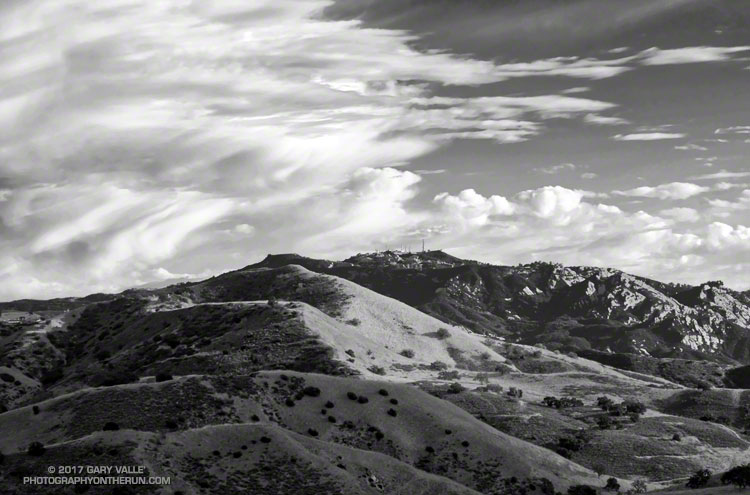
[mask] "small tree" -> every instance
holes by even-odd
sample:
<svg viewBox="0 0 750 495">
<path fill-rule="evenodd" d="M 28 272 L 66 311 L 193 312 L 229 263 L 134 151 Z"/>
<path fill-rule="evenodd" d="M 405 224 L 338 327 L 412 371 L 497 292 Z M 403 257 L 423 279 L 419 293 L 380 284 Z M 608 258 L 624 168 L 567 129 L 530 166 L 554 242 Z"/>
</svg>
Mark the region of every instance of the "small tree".
<svg viewBox="0 0 750 495">
<path fill-rule="evenodd" d="M 43 455 L 46 450 L 45 446 L 41 442 L 35 441 L 30 444 L 27 449 L 27 454 L 33 456 L 39 456 Z"/>
<path fill-rule="evenodd" d="M 721 480 L 723 485 L 732 484 L 742 489 L 750 485 L 750 464 L 746 464 L 734 467 L 722 475 Z"/>
<path fill-rule="evenodd" d="M 437 330 L 436 335 L 438 339 L 443 340 L 449 338 L 451 334 L 450 333 L 448 329 L 442 327 Z"/>
<path fill-rule="evenodd" d="M 453 394 L 457 394 L 462 392 L 466 389 L 458 382 L 452 382 L 448 388 L 448 392 Z"/>
<path fill-rule="evenodd" d="M 620 488 L 620 485 L 616 478 L 612 477 L 608 478 L 608 479 L 604 488 L 604 490 L 610 491 L 619 492 Z"/>
<path fill-rule="evenodd" d="M 606 472 L 606 468 L 603 464 L 599 463 L 595 463 L 592 467 L 592 468 L 597 475 L 599 477 L 600 477 Z"/>
<path fill-rule="evenodd" d="M 602 416 L 598 416 L 596 422 L 600 429 L 607 429 L 611 428 L 612 424 L 612 422 L 611 418 L 607 415 L 600 415 Z"/>
<path fill-rule="evenodd" d="M 703 469 L 695 472 L 690 478 L 686 485 L 688 488 L 697 489 L 703 487 L 707 484 L 711 477 L 711 471 L 707 469 Z"/>
<path fill-rule="evenodd" d="M 632 487 L 633 492 L 637 494 L 645 493 L 647 492 L 647 488 L 646 484 L 643 480 L 639 479 L 633 482 Z"/>
</svg>

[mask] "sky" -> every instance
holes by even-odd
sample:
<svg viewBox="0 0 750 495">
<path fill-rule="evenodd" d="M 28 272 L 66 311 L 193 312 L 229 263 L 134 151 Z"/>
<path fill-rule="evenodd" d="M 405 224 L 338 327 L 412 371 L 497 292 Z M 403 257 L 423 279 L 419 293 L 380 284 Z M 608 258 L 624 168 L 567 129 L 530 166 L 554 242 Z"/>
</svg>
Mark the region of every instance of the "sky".
<svg viewBox="0 0 750 495">
<path fill-rule="evenodd" d="M 0 4 L 0 300 L 85 295 L 180 278 L 202 278 L 259 261 L 267 254 L 290 252 L 331 259 L 387 248 L 442 249 L 457 256 L 506 265 L 542 260 L 566 264 L 608 266 L 664 281 L 695 284 L 716 278 L 741 291 L 750 288 L 750 6 L 746 0 L 450 0 L 99 0 L 6 0 Z"/>
</svg>

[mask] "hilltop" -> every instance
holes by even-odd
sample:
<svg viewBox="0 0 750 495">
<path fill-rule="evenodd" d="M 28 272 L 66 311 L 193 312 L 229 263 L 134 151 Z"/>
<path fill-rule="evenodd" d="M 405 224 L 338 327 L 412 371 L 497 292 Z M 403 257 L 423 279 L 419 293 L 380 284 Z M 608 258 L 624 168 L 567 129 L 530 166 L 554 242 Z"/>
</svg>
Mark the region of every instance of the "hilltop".
<svg viewBox="0 0 750 495">
<path fill-rule="evenodd" d="M 187 493 L 222 493 L 251 490 L 255 493 L 412 493 L 555 494 L 580 483 L 600 487 L 613 476 L 624 490 L 640 479 L 652 490 L 681 486 L 694 471 L 707 468 L 716 474 L 750 460 L 750 392 L 721 387 L 742 382 L 741 342 L 724 342 L 710 349 L 692 349 L 694 331 L 711 331 L 709 338 L 726 338 L 726 324 L 742 322 L 746 296 L 714 283 L 691 287 L 663 284 L 611 270 L 543 264 L 502 267 L 467 261 L 438 252 L 361 254 L 339 262 L 284 255 L 269 256 L 261 262 L 202 281 L 155 289 L 132 289 L 116 295 L 64 300 L 70 307 L 34 325 L 8 327 L 1 341 L 0 396 L 5 411 L 0 417 L 5 463 L 0 466 L 0 486 L 26 493 L 17 476 L 36 470 L 48 459 L 90 459 L 112 451 L 115 459 L 149 465 L 150 472 L 179 480 L 172 488 Z M 40 458 L 24 453 L 33 440 L 48 448 Z M 702 314 L 713 319 L 710 328 L 700 325 Z M 680 318 L 697 322 L 680 331 Z"/>
</svg>

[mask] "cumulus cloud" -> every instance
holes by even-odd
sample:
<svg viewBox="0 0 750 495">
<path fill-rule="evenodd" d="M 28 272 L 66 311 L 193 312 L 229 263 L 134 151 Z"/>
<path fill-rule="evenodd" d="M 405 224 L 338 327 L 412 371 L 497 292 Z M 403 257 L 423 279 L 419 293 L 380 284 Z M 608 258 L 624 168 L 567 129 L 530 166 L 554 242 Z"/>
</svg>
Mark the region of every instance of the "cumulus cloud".
<svg viewBox="0 0 750 495">
<path fill-rule="evenodd" d="M 689 198 L 696 195 L 710 191 L 711 188 L 690 183 L 678 182 L 663 184 L 656 186 L 643 186 L 627 190 L 616 190 L 612 193 L 621 196 L 635 197 L 656 198 L 664 200 L 680 200 Z"/>
<path fill-rule="evenodd" d="M 612 136 L 612 139 L 619 141 L 647 141 L 660 140 L 677 139 L 685 137 L 685 134 L 681 133 L 650 132 L 643 133 L 619 134 Z"/>
<path fill-rule="evenodd" d="M 671 218 L 679 222 L 696 222 L 700 219 L 700 215 L 696 209 L 685 207 L 675 207 L 677 208 L 672 208 L 661 210 L 659 214 L 665 217 Z"/>
</svg>

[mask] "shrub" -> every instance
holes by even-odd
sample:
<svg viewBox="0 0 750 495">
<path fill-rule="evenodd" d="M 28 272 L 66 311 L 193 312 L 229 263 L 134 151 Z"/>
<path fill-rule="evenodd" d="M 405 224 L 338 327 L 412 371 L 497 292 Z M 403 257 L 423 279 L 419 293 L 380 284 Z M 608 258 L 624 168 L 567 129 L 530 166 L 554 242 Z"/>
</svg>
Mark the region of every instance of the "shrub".
<svg viewBox="0 0 750 495">
<path fill-rule="evenodd" d="M 455 382 L 451 383 L 447 390 L 449 393 L 456 394 L 460 393 L 466 390 L 464 386 L 463 386 L 458 382 Z"/>
<path fill-rule="evenodd" d="M 389 395 L 388 391 L 384 389 L 381 389 L 378 391 L 379 395 L 383 396 L 387 396 Z"/>
<path fill-rule="evenodd" d="M 365 404 L 369 402 L 369 400 L 367 397 L 363 396 L 359 396 L 357 400 L 357 402 L 361 404 Z"/>
<path fill-rule="evenodd" d="M 369 371 L 375 374 L 380 375 L 386 375 L 386 371 L 383 367 L 375 365 L 368 367 Z"/>
<path fill-rule="evenodd" d="M 612 427 L 613 422 L 609 416 L 607 415 L 602 415 L 598 416 L 596 421 L 599 428 L 602 429 L 608 429 Z"/>
<path fill-rule="evenodd" d="M 165 426 L 170 429 L 173 430 L 177 429 L 178 425 L 177 424 L 175 421 L 170 419 L 165 422 Z"/>
<path fill-rule="evenodd" d="M 593 471 L 598 475 L 596 476 L 600 476 L 605 473 L 606 469 L 604 465 L 600 463 L 596 463 L 592 465 L 592 467 Z"/>
<path fill-rule="evenodd" d="M 277 305 L 277 300 L 274 296 L 270 296 L 267 300 L 267 306 L 270 307 L 276 307 Z"/>
<path fill-rule="evenodd" d="M 429 366 L 430 369 L 434 371 L 438 371 L 447 370 L 449 366 L 445 363 L 440 361 L 433 361 Z"/>
<path fill-rule="evenodd" d="M 398 400 L 394 398 L 391 398 L 389 402 L 394 405 L 397 405 L 398 404 Z"/>
<path fill-rule="evenodd" d="M 641 479 L 636 479 L 632 484 L 632 491 L 637 494 L 646 493 L 647 491 L 647 487 L 645 482 Z"/>
<path fill-rule="evenodd" d="M 356 356 L 355 355 L 354 351 L 351 349 L 349 349 L 344 352 L 352 358 Z"/>
<path fill-rule="evenodd" d="M 445 380 L 456 380 L 460 378 L 460 375 L 458 371 L 454 370 L 450 371 L 441 371 L 437 374 L 438 379 Z"/>
<path fill-rule="evenodd" d="M 35 405 L 32 407 L 32 411 L 34 415 L 38 415 L 40 413 L 40 409 L 39 406 Z"/>
<path fill-rule="evenodd" d="M 605 396 L 601 396 L 597 398 L 597 404 L 602 410 L 607 411 L 608 411 L 611 406 L 613 405 L 613 401 L 609 398 Z"/>
<path fill-rule="evenodd" d="M 597 495 L 597 491 L 592 487 L 588 485 L 575 485 L 569 487 L 568 492 L 567 490 L 568 495 Z"/>
<path fill-rule="evenodd" d="M 616 478 L 612 477 L 608 478 L 608 479 L 604 488 L 604 490 L 611 491 L 619 492 L 620 488 L 620 485 Z"/>
<path fill-rule="evenodd" d="M 351 400 L 352 400 L 356 401 L 358 397 L 357 394 L 356 394 L 352 392 L 348 392 L 347 395 L 347 397 Z"/>
<path fill-rule="evenodd" d="M 443 340 L 449 338 L 451 335 L 449 330 L 443 327 L 442 327 L 437 330 L 436 335 L 438 339 Z"/>
<path fill-rule="evenodd" d="M 732 484 L 742 489 L 750 485 L 750 464 L 735 466 L 721 476 L 721 483 L 725 485 Z"/>
<path fill-rule="evenodd" d="M 317 437 L 318 435 L 318 431 L 312 428 L 309 428 L 308 430 L 308 434 L 314 437 Z"/>
<path fill-rule="evenodd" d="M 27 454 L 33 456 L 40 456 L 44 454 L 46 450 L 45 446 L 41 442 L 35 441 L 30 444 L 27 449 Z"/>
<path fill-rule="evenodd" d="M 413 350 L 411 349 L 405 349 L 401 351 L 400 352 L 399 354 L 407 358 L 414 358 L 415 354 Z"/>
<path fill-rule="evenodd" d="M 680 442 L 681 440 L 681 435 L 679 433 L 675 433 L 674 435 L 673 433 L 672 440 L 675 441 Z"/>
<path fill-rule="evenodd" d="M 102 429 L 104 431 L 116 431 L 120 429 L 118 424 L 114 422 L 109 422 L 105 423 Z"/>
<path fill-rule="evenodd" d="M 391 408 L 387 412 L 387 414 L 393 417 L 397 416 L 397 411 Z"/>
<path fill-rule="evenodd" d="M 320 396 L 321 390 L 317 387 L 311 386 L 307 386 L 302 391 L 304 395 L 312 397 L 316 397 Z"/>
<path fill-rule="evenodd" d="M 706 486 L 711 477 L 711 471 L 707 469 L 703 469 L 695 472 L 689 479 L 686 485 L 688 488 L 695 489 L 701 488 Z"/>
<path fill-rule="evenodd" d="M 288 407 L 293 407 L 295 406 L 295 402 L 291 398 L 287 398 L 285 401 L 285 405 Z"/>
<path fill-rule="evenodd" d="M 626 409 L 628 413 L 634 412 L 639 414 L 643 414 L 646 410 L 646 406 L 642 403 L 637 401 L 632 400 L 628 400 L 623 402 L 622 404 Z"/>
<path fill-rule="evenodd" d="M 173 379 L 173 376 L 170 374 L 165 372 L 161 372 L 156 374 L 155 379 L 156 382 L 161 382 L 168 381 Z"/>
<path fill-rule="evenodd" d="M 361 322 L 360 320 L 356 318 L 351 318 L 353 319 L 346 320 L 345 324 L 346 323 L 352 326 L 358 326 L 362 323 Z"/>
</svg>

